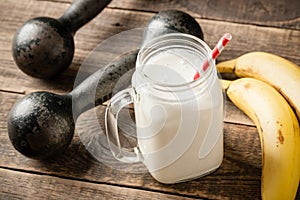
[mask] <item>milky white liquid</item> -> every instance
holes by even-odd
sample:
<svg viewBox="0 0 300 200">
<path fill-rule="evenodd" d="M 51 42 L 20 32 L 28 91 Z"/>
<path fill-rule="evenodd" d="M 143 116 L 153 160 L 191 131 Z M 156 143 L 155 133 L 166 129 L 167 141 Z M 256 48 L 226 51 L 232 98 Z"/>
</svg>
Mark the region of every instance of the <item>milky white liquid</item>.
<svg viewBox="0 0 300 200">
<path fill-rule="evenodd" d="M 214 170 L 220 166 L 223 158 L 223 98 L 219 82 L 216 77 L 211 77 L 205 82 L 197 87 L 183 86 L 181 91 L 177 91 L 171 87 L 165 86 L 163 90 L 153 88 L 152 84 L 139 87 L 144 81 L 135 73 L 132 84 L 137 89 L 138 99 L 134 104 L 137 128 L 138 143 L 140 150 L 143 155 L 145 164 L 152 176 L 159 181 L 165 183 L 174 183 L 202 176 Z M 184 84 L 192 81 L 196 69 L 204 60 L 190 52 L 171 49 L 152 56 L 146 62 L 142 70 L 146 77 L 162 84 Z"/>
</svg>

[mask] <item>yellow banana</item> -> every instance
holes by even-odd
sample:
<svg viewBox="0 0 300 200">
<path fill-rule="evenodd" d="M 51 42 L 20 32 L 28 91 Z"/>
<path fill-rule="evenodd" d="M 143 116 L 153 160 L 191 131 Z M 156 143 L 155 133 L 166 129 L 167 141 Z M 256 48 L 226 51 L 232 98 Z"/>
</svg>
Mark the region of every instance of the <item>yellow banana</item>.
<svg viewBox="0 0 300 200">
<path fill-rule="evenodd" d="M 295 199 L 298 187 L 300 174 L 300 134 L 299 125 L 296 116 L 287 102 L 273 87 L 262 81 L 251 78 L 242 78 L 231 82 L 225 81 L 222 82 L 223 87 L 231 101 L 240 109 L 251 118 L 257 127 L 259 133 L 262 150 L 262 178 L 261 183 L 262 199 L 267 200 L 283 200 Z"/>
<path fill-rule="evenodd" d="M 219 63 L 217 66 L 219 73 L 228 72 L 235 73 L 239 77 L 250 77 L 258 79 L 264 81 L 268 83 L 278 90 L 286 99 L 295 110 L 299 120 L 300 120 L 300 91 L 299 93 L 300 85 L 300 68 L 295 64 L 283 58 L 273 54 L 264 52 L 252 52 L 243 55 L 235 59 Z"/>
</svg>

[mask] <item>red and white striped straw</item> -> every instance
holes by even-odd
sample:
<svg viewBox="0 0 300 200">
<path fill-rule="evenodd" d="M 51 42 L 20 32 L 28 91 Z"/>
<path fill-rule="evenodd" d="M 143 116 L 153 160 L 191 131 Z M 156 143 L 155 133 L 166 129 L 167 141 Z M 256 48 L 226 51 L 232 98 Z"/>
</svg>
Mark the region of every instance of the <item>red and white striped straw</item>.
<svg viewBox="0 0 300 200">
<path fill-rule="evenodd" d="M 201 71 L 205 72 L 208 68 L 210 65 L 209 63 L 217 58 L 226 46 L 231 39 L 232 39 L 232 35 L 229 33 L 225 33 L 222 38 L 219 40 L 217 44 L 214 48 L 209 56 L 205 61 L 200 69 L 200 71 Z M 200 77 L 200 73 L 199 72 L 195 72 L 197 73 L 194 76 L 194 80 L 198 79 Z"/>
</svg>

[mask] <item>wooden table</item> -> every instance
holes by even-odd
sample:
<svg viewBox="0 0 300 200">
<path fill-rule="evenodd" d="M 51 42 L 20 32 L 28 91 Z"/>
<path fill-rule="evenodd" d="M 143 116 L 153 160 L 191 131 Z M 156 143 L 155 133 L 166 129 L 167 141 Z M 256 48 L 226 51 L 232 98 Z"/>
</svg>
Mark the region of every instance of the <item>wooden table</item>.
<svg viewBox="0 0 300 200">
<path fill-rule="evenodd" d="M 147 173 L 133 173 L 129 170 L 118 170 L 94 158 L 90 152 L 86 150 L 77 132 L 70 146 L 60 157 L 46 161 L 39 161 L 27 158 L 18 153 L 12 146 L 8 138 L 6 124 L 9 111 L 15 102 L 22 97 L 32 91 L 43 90 L 59 93 L 65 93 L 72 90 L 75 77 L 78 69 L 91 50 L 107 38 L 123 31 L 135 28 L 143 28 L 151 17 L 160 10 L 173 9 L 179 9 L 185 11 L 195 17 L 203 29 L 206 42 L 212 47 L 225 32 L 232 32 L 233 40 L 219 58 L 219 61 L 230 59 L 251 51 L 266 51 L 280 55 L 300 65 L 300 0 L 241 0 L 237 1 L 223 0 L 179 0 L 175 1 L 167 0 L 114 0 L 94 19 L 76 33 L 75 38 L 76 51 L 73 61 L 69 69 L 64 73 L 51 81 L 45 81 L 32 78 L 22 73 L 16 66 L 12 58 L 11 47 L 12 39 L 15 32 L 25 21 L 33 17 L 41 16 L 60 17 L 70 4 L 72 0 L 7 0 L 0 3 L 0 121 L 0 199 L 42 199 L 46 198 L 61 199 L 183 199 L 195 198 L 216 199 L 260 199 L 261 161 L 260 143 L 258 133 L 253 123 L 230 102 L 226 100 L 226 114 L 224 130 L 225 148 L 225 155 L 221 167 L 214 173 L 198 179 L 182 183 L 167 185 L 161 184 L 156 181 Z M 91 123 L 86 115 L 86 124 L 81 124 L 80 130 L 92 134 Z M 100 115 L 100 123 L 103 123 L 103 115 L 104 105 L 98 108 Z M 299 191 L 296 199 L 300 199 Z"/>
</svg>

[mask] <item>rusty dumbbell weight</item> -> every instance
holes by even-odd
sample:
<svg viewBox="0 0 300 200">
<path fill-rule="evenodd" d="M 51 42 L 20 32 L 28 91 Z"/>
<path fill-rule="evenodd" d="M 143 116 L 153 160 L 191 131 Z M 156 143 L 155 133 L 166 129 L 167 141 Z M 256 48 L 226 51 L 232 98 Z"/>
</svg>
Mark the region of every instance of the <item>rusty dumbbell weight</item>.
<svg viewBox="0 0 300 200">
<path fill-rule="evenodd" d="M 51 78 L 61 72 L 68 68 L 72 61 L 74 53 L 74 41 L 73 36 L 77 30 L 92 19 L 103 10 L 103 8 L 112 0 L 75 0 L 60 19 L 55 19 L 47 17 L 40 17 L 31 19 L 24 23 L 16 33 L 14 37 L 12 49 L 15 62 L 20 69 L 25 73 L 33 77 L 47 79 Z"/>
</svg>

